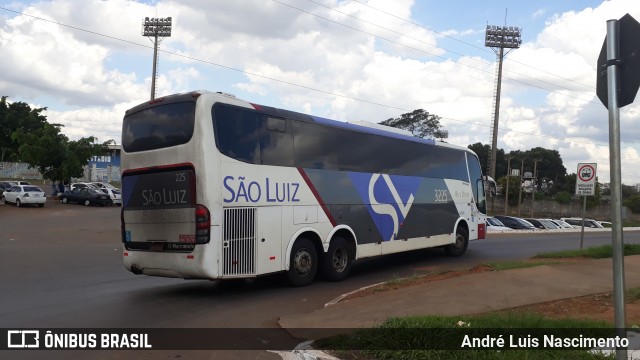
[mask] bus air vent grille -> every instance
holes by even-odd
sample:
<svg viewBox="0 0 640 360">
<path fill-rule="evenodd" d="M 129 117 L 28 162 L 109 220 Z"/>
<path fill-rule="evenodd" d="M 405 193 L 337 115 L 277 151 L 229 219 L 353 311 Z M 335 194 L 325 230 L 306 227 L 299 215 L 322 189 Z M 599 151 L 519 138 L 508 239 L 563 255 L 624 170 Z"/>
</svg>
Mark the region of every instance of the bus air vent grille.
<svg viewBox="0 0 640 360">
<path fill-rule="evenodd" d="M 242 207 L 240 208 L 224 208 L 223 240 L 222 244 L 223 260 L 223 276 L 233 276 L 256 275 L 256 207 Z"/>
</svg>

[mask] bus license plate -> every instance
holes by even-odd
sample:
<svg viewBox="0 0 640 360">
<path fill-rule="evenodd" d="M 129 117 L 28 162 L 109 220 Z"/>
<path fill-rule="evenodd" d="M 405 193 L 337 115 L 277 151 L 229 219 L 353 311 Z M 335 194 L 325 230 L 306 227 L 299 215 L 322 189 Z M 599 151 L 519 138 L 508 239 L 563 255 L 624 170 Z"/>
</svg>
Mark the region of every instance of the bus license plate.
<svg viewBox="0 0 640 360">
<path fill-rule="evenodd" d="M 162 243 L 155 243 L 150 245 L 150 250 L 156 252 L 160 252 L 164 251 L 164 244 Z"/>
</svg>

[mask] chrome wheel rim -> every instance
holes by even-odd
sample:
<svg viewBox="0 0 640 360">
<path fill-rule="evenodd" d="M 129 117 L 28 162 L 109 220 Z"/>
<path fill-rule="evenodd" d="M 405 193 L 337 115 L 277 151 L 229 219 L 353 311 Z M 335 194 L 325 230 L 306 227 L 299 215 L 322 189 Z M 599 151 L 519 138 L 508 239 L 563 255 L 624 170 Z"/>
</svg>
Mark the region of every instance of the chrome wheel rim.
<svg viewBox="0 0 640 360">
<path fill-rule="evenodd" d="M 312 256 L 307 249 L 301 249 L 294 255 L 294 267 L 297 273 L 298 274 L 304 276 L 311 272 L 313 264 Z"/>
</svg>

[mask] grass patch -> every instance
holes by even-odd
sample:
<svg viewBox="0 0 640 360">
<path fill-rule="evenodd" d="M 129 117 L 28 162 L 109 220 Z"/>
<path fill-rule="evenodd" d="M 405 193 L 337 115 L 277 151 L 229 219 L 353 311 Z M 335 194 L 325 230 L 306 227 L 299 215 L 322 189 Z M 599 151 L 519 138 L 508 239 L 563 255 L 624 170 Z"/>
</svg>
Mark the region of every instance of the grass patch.
<svg viewBox="0 0 640 360">
<path fill-rule="evenodd" d="M 607 258 L 611 258 L 613 253 L 611 245 L 604 245 L 602 246 L 594 247 L 582 249 L 570 250 L 542 253 L 535 255 L 533 258 L 539 259 L 544 258 L 590 258 L 594 259 Z M 640 254 L 640 244 L 624 244 L 624 256 L 632 255 L 636 255 Z"/>
<path fill-rule="evenodd" d="M 628 302 L 632 302 L 640 300 L 640 288 L 630 288 L 625 291 L 625 300 Z M 613 299 L 613 295 L 612 293 L 612 297 Z"/>
<path fill-rule="evenodd" d="M 640 227 L 640 221 L 636 220 L 623 220 L 623 227 Z"/>
<path fill-rule="evenodd" d="M 409 277 L 401 278 L 396 275 L 390 280 L 374 287 L 369 290 L 372 292 L 379 292 L 391 290 L 422 283 L 426 281 L 442 279 L 476 273 L 491 271 L 497 271 L 522 268 L 526 268 L 538 266 L 556 264 L 561 263 L 556 261 L 539 261 L 510 261 L 483 263 L 475 267 L 441 271 L 438 271 L 426 274 L 421 274 L 415 273 Z"/>
<path fill-rule="evenodd" d="M 563 338 L 594 337 L 599 338 L 615 336 L 614 331 L 607 323 L 601 321 L 572 319 L 554 320 L 532 313 L 496 313 L 474 316 L 426 316 L 389 319 L 377 328 L 355 330 L 353 333 L 315 341 L 314 347 L 335 351 L 338 356 L 345 359 L 394 359 L 403 360 L 436 359 L 441 360 L 474 359 L 486 360 L 499 359 L 611 359 L 603 355 L 590 353 L 587 349 L 576 349 L 570 350 L 544 347 L 544 335 Z M 489 337 L 497 339 L 501 334 L 505 340 L 504 347 L 495 346 L 491 349 L 462 348 L 466 336 L 480 339 Z"/>
<path fill-rule="evenodd" d="M 545 265 L 550 265 L 557 264 L 560 262 L 548 261 L 505 261 L 501 262 L 496 262 L 484 263 L 483 265 L 490 267 L 495 271 L 507 270 L 512 269 L 527 268 Z"/>
</svg>

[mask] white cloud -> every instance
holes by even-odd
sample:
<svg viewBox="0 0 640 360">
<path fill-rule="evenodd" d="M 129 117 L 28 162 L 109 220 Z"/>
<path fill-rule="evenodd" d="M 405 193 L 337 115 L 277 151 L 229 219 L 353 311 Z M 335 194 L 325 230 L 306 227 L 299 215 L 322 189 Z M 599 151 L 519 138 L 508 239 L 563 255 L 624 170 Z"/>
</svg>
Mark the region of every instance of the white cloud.
<svg viewBox="0 0 640 360">
<path fill-rule="evenodd" d="M 149 98 L 151 55 L 150 42 L 140 35 L 141 19 L 146 16 L 173 16 L 173 34 L 161 46 L 174 53 L 189 55 L 190 59 L 161 52 L 158 95 L 202 88 L 239 92 L 253 101 L 337 119 L 379 121 L 419 108 L 442 116 L 442 122 L 450 134 L 449 142 L 463 145 L 490 142 L 496 61 L 492 53 L 481 57 L 457 56 L 444 60 L 452 54 L 434 47 L 442 37 L 401 19 L 415 19 L 414 1 L 369 1 L 370 7 L 351 1 L 323 0 L 321 5 L 303 1 L 286 1 L 299 10 L 268 0 L 217 1 L 215 11 L 208 0 L 160 1 L 150 5 L 127 0 L 99 1 L 52 0 L 24 6 L 23 12 L 113 37 L 105 37 L 18 15 L 0 17 L 0 68 L 9 69 L 0 80 L 0 94 L 38 103 L 43 99 L 54 99 L 60 104 L 47 112 L 50 121 L 65 124 L 64 131 L 71 137 L 97 135 L 101 141 L 118 137 L 124 110 Z M 604 37 L 606 20 L 630 13 L 640 20 L 640 3 L 635 0 L 611 0 L 594 7 L 553 15 L 533 41 L 510 53 L 505 62 L 498 147 L 508 150 L 525 150 L 538 146 L 559 150 L 570 172 L 576 163 L 591 159 L 603 164 L 599 169 L 608 168 L 608 149 L 598 145 L 608 143 L 608 128 L 601 120 L 608 115 L 595 96 L 596 60 Z M 622 110 L 623 164 L 637 163 L 640 140 L 640 112 L 636 104 Z M 481 37 L 482 33 L 465 26 L 443 32 L 454 37 Z M 628 174 L 624 182 L 638 183 L 640 174 Z M 537 20 L 547 15 L 543 7 L 530 16 Z M 264 76 L 254 76 L 224 69 L 228 67 Z M 386 42 L 367 33 L 390 39 Z M 398 15 L 393 17 L 374 8 Z M 349 29 L 334 22 L 360 30 Z"/>
</svg>

